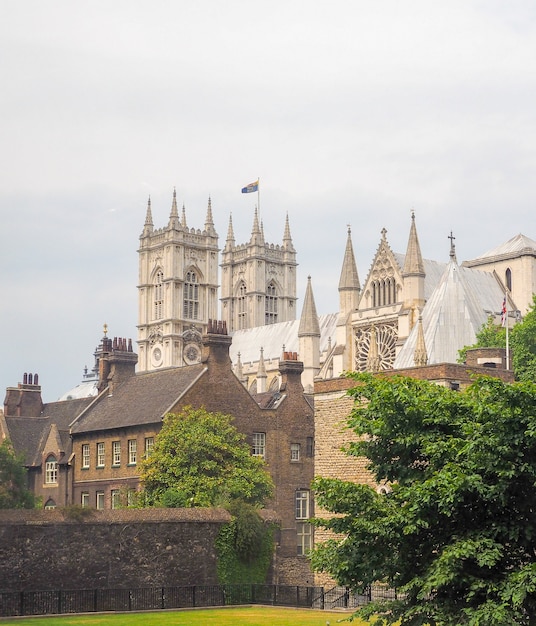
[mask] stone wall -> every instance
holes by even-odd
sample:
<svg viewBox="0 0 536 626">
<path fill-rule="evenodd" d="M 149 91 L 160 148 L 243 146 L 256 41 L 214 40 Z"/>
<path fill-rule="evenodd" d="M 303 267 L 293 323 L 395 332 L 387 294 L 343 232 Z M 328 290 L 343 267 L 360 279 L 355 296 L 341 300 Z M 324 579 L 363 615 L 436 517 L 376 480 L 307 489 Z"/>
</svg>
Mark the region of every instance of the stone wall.
<svg viewBox="0 0 536 626">
<path fill-rule="evenodd" d="M 222 524 L 230 521 L 230 515 L 222 509 L 131 509 L 106 511 L 57 509 L 44 511 L 36 510 L 0 510 L 0 590 L 7 591 L 63 589 L 120 588 L 159 586 L 174 586 L 217 583 L 215 540 Z"/>
</svg>

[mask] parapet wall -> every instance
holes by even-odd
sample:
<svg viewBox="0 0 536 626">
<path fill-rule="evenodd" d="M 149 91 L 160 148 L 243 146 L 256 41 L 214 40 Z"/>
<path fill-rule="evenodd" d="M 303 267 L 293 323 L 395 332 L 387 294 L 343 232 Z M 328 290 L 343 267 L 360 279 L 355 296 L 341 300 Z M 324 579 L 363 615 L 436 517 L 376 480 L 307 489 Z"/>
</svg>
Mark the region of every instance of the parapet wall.
<svg viewBox="0 0 536 626">
<path fill-rule="evenodd" d="M 48 511 L 34 510 L 0 510 L 0 591 L 67 589 L 119 588 L 154 586 L 176 586 L 202 584 L 217 584 L 215 540 L 222 525 L 230 520 L 230 514 L 222 509 L 131 509 L 106 511 L 57 509 Z"/>
</svg>

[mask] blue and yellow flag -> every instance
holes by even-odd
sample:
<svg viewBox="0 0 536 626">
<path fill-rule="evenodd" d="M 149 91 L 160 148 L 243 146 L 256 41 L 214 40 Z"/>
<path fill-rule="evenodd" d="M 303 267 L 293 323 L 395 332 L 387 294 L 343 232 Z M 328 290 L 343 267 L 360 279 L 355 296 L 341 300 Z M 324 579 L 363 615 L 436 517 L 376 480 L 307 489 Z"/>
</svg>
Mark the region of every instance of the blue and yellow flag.
<svg viewBox="0 0 536 626">
<path fill-rule="evenodd" d="M 253 182 L 242 188 L 242 193 L 249 193 L 258 191 L 259 185 L 259 180 Z"/>
</svg>

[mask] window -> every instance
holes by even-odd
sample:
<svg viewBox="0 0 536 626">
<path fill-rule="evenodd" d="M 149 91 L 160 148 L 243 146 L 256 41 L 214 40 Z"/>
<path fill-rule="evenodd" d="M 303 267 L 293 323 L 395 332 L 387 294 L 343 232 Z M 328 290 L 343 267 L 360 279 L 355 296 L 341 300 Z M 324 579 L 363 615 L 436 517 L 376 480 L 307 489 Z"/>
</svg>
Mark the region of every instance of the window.
<svg viewBox="0 0 536 626">
<path fill-rule="evenodd" d="M 112 489 L 111 492 L 111 507 L 112 509 L 116 509 L 120 508 L 121 504 L 121 497 L 120 490 L 118 489 Z"/>
<path fill-rule="evenodd" d="M 137 462 L 137 440 L 133 439 L 134 440 L 128 440 L 128 464 L 131 465 L 135 465 Z"/>
<path fill-rule="evenodd" d="M 96 494 L 96 507 L 99 511 L 104 509 L 104 492 L 102 491 L 97 491 Z"/>
<path fill-rule="evenodd" d="M 197 274 L 193 271 L 188 271 L 186 274 L 184 286 L 184 305 L 183 309 L 185 318 L 190 319 L 198 319 L 199 307 L 199 287 Z"/>
<path fill-rule="evenodd" d="M 512 287 L 512 273 L 510 268 L 507 268 L 505 274 L 505 279 L 506 287 L 511 293 Z"/>
<path fill-rule="evenodd" d="M 87 470 L 90 466 L 90 445 L 88 444 L 83 444 L 82 447 L 82 468 Z"/>
<path fill-rule="evenodd" d="M 119 466 L 121 463 L 121 442 L 119 441 L 113 441 L 112 444 L 112 465 L 115 466 Z"/>
<path fill-rule="evenodd" d="M 302 556 L 307 554 L 311 550 L 312 544 L 312 528 L 311 524 L 301 522 L 297 524 L 297 554 Z"/>
<path fill-rule="evenodd" d="M 56 458 L 54 455 L 49 455 L 46 460 L 45 465 L 45 484 L 56 484 L 58 481 L 58 466 Z"/>
<path fill-rule="evenodd" d="M 44 507 L 45 510 L 51 510 L 56 508 L 56 504 L 54 500 L 52 499 L 48 499 Z"/>
<path fill-rule="evenodd" d="M 309 490 L 297 490 L 296 493 L 296 519 L 309 519 Z"/>
<path fill-rule="evenodd" d="M 266 434 L 258 432 L 253 434 L 253 438 L 252 455 L 260 457 L 265 458 L 266 446 Z"/>
<path fill-rule="evenodd" d="M 310 458 L 314 456 L 314 441 L 313 437 L 307 437 L 306 444 L 306 455 L 309 459 Z"/>
<path fill-rule="evenodd" d="M 85 508 L 88 508 L 89 506 L 89 492 L 82 492 L 81 495 L 81 506 Z"/>
<path fill-rule="evenodd" d="M 162 319 L 163 315 L 163 273 L 160 269 L 156 274 L 155 280 L 154 291 L 154 319 L 157 320 Z"/>
<path fill-rule="evenodd" d="M 396 302 L 396 283 L 394 278 L 390 277 L 391 278 L 373 281 L 371 285 L 372 293 L 372 306 L 376 307 L 393 304 Z"/>
<path fill-rule="evenodd" d="M 272 280 L 268 285 L 266 294 L 265 299 L 265 324 L 267 325 L 277 323 L 277 296 L 276 287 Z"/>
<path fill-rule="evenodd" d="M 154 447 L 154 437 L 146 437 L 145 440 L 144 444 L 145 458 L 149 457 Z"/>
<path fill-rule="evenodd" d="M 127 506 L 131 507 L 135 505 L 136 503 L 136 490 L 130 487 L 127 491 Z"/>
<path fill-rule="evenodd" d="M 239 287 L 238 294 L 238 329 L 247 329 L 247 290 L 245 282 L 241 282 Z"/>
<path fill-rule="evenodd" d="M 104 467 L 105 463 L 105 446 L 104 442 L 100 442 L 98 443 L 97 444 L 97 461 L 96 463 L 97 467 Z"/>
<path fill-rule="evenodd" d="M 291 443 L 290 449 L 291 457 L 291 461 L 294 462 L 298 462 L 300 459 L 300 444 L 298 443 Z"/>
</svg>

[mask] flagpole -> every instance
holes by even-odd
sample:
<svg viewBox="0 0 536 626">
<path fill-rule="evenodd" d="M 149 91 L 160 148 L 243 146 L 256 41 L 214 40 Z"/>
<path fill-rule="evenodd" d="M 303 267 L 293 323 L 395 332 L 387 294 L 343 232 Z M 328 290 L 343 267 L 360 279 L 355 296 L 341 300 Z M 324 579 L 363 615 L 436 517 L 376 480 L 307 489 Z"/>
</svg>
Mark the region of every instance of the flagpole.
<svg viewBox="0 0 536 626">
<path fill-rule="evenodd" d="M 509 330 L 508 307 L 508 293 L 506 290 L 505 295 L 505 300 L 506 304 L 505 306 L 506 310 L 505 314 L 506 334 L 506 369 L 508 370 L 510 369 L 509 360 Z"/>
<path fill-rule="evenodd" d="M 258 201 L 258 210 L 259 220 L 263 221 L 262 220 L 261 216 L 260 197 L 260 177 L 258 177 L 257 182 Z"/>
</svg>

